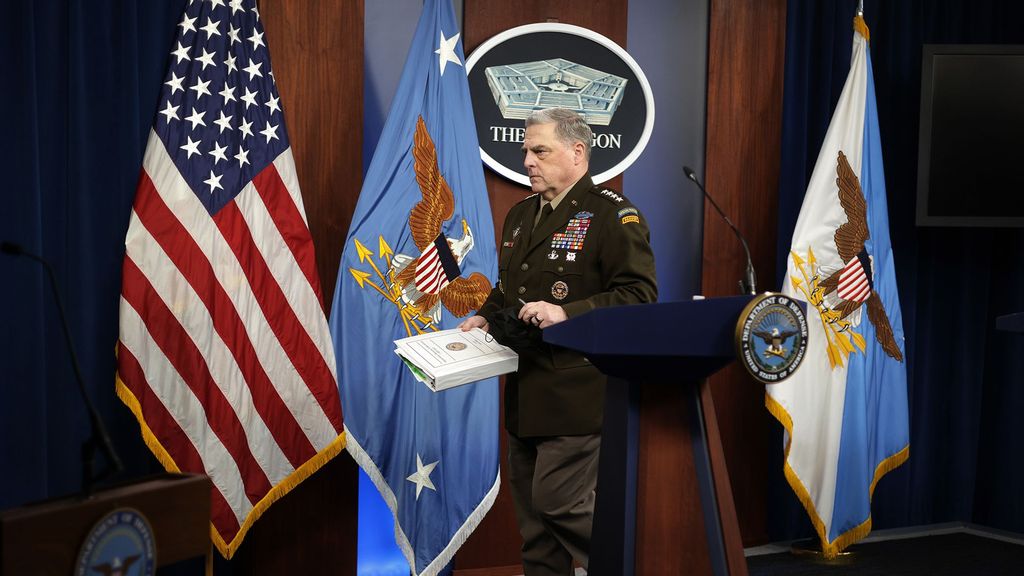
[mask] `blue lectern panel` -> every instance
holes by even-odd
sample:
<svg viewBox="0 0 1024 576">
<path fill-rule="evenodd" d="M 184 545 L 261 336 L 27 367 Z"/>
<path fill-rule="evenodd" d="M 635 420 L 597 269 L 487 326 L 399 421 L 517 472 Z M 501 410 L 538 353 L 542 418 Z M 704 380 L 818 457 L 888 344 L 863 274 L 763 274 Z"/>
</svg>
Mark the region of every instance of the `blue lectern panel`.
<svg viewBox="0 0 1024 576">
<path fill-rule="evenodd" d="M 663 376 L 675 372 L 687 379 L 700 379 L 725 365 L 735 357 L 734 334 L 736 321 L 752 296 L 740 296 L 689 301 L 600 308 L 544 330 L 544 341 L 583 352 L 603 373 L 632 380 Z"/>
</svg>

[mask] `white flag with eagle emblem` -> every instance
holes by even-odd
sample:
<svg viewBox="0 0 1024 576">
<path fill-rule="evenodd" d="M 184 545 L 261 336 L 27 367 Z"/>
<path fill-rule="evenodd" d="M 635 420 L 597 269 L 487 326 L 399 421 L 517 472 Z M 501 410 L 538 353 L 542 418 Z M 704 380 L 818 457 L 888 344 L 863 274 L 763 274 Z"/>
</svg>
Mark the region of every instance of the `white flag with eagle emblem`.
<svg viewBox="0 0 1024 576">
<path fill-rule="evenodd" d="M 856 17 L 850 70 L 812 174 L 793 235 L 783 293 L 807 303 L 809 335 L 805 361 L 798 371 L 781 383 L 767 386 L 766 407 L 786 428 L 785 477 L 808 512 L 818 534 L 826 557 L 831 557 L 871 532 L 871 499 L 877 480 L 909 458 L 909 441 L 904 337 L 889 231 L 881 147 L 868 42 L 869 32 L 861 16 Z"/>
</svg>

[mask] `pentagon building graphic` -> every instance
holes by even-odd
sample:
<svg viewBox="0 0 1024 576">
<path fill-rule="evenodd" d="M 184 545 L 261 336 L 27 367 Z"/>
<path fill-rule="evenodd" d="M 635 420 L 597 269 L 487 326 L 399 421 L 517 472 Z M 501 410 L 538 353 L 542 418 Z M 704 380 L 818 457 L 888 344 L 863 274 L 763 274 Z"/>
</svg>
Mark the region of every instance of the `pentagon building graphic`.
<svg viewBox="0 0 1024 576">
<path fill-rule="evenodd" d="M 608 125 L 622 99 L 626 85 L 626 79 L 562 59 L 546 60 L 488 67 L 485 71 L 488 84 L 503 117 L 507 119 L 525 119 L 532 111 L 553 107 L 562 107 L 572 109 L 582 115 L 590 125 Z"/>
</svg>

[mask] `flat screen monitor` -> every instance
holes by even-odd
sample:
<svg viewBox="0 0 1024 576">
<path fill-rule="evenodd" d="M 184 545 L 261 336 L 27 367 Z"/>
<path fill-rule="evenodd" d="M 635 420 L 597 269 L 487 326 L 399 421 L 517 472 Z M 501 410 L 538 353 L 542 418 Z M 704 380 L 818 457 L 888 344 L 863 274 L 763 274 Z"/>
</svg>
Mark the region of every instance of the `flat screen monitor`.
<svg viewBox="0 0 1024 576">
<path fill-rule="evenodd" d="M 993 227 L 1024 227 L 1024 45 L 927 45 L 923 47 L 918 171 L 917 224 L 923 226 Z"/>
</svg>

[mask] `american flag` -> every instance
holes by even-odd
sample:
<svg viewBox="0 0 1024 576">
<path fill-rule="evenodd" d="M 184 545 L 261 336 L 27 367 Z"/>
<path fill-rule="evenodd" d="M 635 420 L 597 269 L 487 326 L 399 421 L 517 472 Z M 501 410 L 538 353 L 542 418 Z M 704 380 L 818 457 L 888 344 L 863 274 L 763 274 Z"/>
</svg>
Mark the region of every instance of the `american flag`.
<svg viewBox="0 0 1024 576">
<path fill-rule="evenodd" d="M 334 354 L 324 310 L 314 254 L 263 29 L 254 0 L 192 0 L 179 24 L 156 119 L 149 138 L 125 244 L 118 352 L 118 395 L 136 415 L 148 446 L 168 470 L 208 474 L 212 481 L 212 521 L 214 544 L 229 559 L 252 524 L 270 505 L 345 447 Z"/>
</svg>

